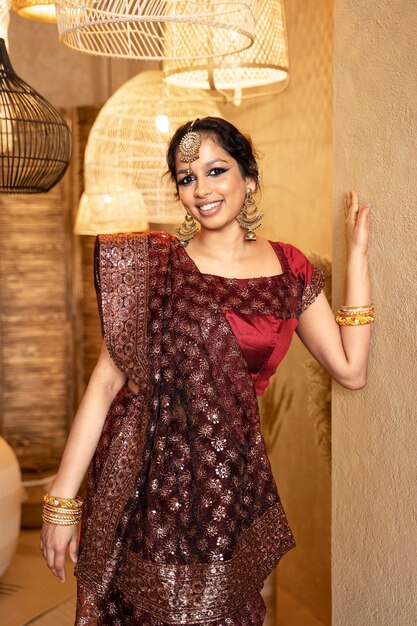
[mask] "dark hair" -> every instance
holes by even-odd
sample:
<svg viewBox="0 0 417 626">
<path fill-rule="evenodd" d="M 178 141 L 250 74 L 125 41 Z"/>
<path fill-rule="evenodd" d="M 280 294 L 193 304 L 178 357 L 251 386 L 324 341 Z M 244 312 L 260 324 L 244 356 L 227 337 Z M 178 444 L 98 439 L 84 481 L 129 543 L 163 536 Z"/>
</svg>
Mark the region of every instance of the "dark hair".
<svg viewBox="0 0 417 626">
<path fill-rule="evenodd" d="M 244 135 L 231 123 L 221 118 L 215 117 L 207 117 L 193 121 L 195 122 L 190 121 L 179 127 L 171 139 L 167 151 L 167 155 L 168 173 L 177 187 L 176 168 L 176 154 L 181 140 L 186 133 L 190 130 L 191 124 L 194 124 L 192 130 L 200 133 L 204 136 L 210 136 L 218 145 L 232 156 L 237 161 L 242 177 L 252 178 L 256 183 L 257 189 L 259 186 L 259 168 L 256 160 L 257 154 L 250 138 Z"/>
</svg>

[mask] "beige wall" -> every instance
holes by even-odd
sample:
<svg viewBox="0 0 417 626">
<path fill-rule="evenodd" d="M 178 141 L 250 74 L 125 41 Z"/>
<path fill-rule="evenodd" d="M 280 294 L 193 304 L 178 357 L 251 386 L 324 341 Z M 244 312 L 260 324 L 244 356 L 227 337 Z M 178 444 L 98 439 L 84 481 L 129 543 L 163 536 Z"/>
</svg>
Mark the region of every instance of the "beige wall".
<svg viewBox="0 0 417 626">
<path fill-rule="evenodd" d="M 264 226 L 259 233 L 272 239 L 290 242 L 304 250 L 330 255 L 331 249 L 332 185 L 332 56 L 333 0 L 289 0 L 286 4 L 290 48 L 291 82 L 286 92 L 271 98 L 244 103 L 238 109 L 228 105 L 222 109 L 226 117 L 252 136 L 256 146 L 264 156 L 261 163 L 263 192 L 260 204 L 265 213 Z M 268 423 L 274 422 L 279 428 L 277 442 L 270 455 L 282 500 L 296 537 L 297 547 L 284 558 L 277 570 L 277 579 L 280 590 L 278 597 L 277 625 L 288 623 L 286 609 L 289 594 L 294 602 L 305 609 L 298 626 L 313 624 L 330 624 L 330 480 L 329 467 L 316 443 L 317 436 L 315 419 L 309 415 L 308 396 L 309 391 L 304 363 L 309 356 L 296 337 L 289 353 L 278 371 L 263 408 Z M 279 412 L 280 397 L 285 400 Z"/>
<path fill-rule="evenodd" d="M 56 107 L 69 107 L 102 104 L 118 86 L 144 69 L 153 69 L 153 66 L 136 61 L 114 60 L 84 54 L 70 49 L 59 42 L 57 26 L 53 24 L 46 24 L 28 20 L 20 17 L 12 11 L 10 16 L 9 35 L 9 53 L 12 65 L 17 74 L 27 82 Z"/>
<path fill-rule="evenodd" d="M 417 101 L 417 4 L 411 0 L 336 0 L 335 39 L 335 105 L 334 126 L 335 148 L 334 179 L 334 271 L 340 285 L 343 268 L 343 251 L 341 197 L 345 189 L 354 185 L 363 197 L 372 201 L 371 254 L 373 289 L 377 318 L 374 327 L 368 386 L 363 390 L 351 393 L 335 385 L 333 392 L 333 626 L 411 626 L 417 623 L 416 427 L 416 342 L 417 180 L 415 165 L 417 149 L 416 105 Z M 341 289 L 336 288 L 334 302 L 341 302 Z"/>
</svg>

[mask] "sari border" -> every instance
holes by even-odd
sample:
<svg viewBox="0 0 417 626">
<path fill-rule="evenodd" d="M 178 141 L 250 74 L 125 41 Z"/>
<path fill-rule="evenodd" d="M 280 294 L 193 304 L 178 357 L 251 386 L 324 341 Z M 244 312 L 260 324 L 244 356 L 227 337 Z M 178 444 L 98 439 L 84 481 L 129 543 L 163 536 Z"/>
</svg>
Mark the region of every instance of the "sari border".
<svg viewBox="0 0 417 626">
<path fill-rule="evenodd" d="M 226 562 L 194 563 L 183 565 L 169 564 L 145 561 L 137 554 L 131 550 L 126 552 L 118 582 L 118 590 L 137 608 L 169 624 L 187 624 L 204 623 L 230 615 L 239 610 L 252 595 L 260 590 L 263 582 L 285 553 L 295 546 L 294 538 L 288 525 L 281 504 L 277 504 L 271 507 L 244 532 L 238 541 L 233 557 Z"/>
</svg>

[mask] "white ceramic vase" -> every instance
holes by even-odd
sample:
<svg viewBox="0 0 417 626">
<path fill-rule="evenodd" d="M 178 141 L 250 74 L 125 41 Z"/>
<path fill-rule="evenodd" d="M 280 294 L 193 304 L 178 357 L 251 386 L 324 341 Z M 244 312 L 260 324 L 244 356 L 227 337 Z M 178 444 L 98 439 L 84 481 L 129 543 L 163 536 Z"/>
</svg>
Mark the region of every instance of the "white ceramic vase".
<svg viewBox="0 0 417 626">
<path fill-rule="evenodd" d="M 19 464 L 17 458 L 12 449 L 1 436 L 0 438 L 0 576 L 3 574 L 9 565 L 16 549 L 19 535 L 21 512 L 21 477 Z"/>
</svg>

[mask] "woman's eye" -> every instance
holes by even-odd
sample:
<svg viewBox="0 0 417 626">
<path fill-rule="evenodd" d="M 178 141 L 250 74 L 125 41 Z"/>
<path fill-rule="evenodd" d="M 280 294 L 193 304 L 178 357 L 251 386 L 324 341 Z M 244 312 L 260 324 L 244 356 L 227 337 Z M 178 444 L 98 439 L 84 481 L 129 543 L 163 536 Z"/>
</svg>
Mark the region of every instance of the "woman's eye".
<svg viewBox="0 0 417 626">
<path fill-rule="evenodd" d="M 187 185 L 194 180 L 194 176 L 189 175 L 191 176 L 186 176 L 182 179 L 178 180 L 177 183 L 180 186 L 185 186 Z"/>
<path fill-rule="evenodd" d="M 209 173 L 210 176 L 217 176 L 227 171 L 226 169 L 218 167 L 211 169 Z"/>
</svg>

